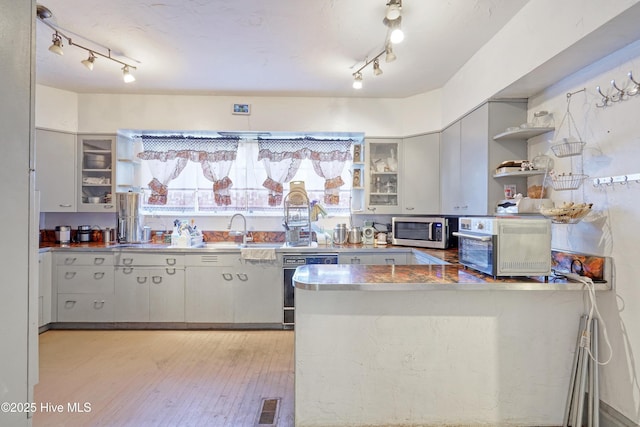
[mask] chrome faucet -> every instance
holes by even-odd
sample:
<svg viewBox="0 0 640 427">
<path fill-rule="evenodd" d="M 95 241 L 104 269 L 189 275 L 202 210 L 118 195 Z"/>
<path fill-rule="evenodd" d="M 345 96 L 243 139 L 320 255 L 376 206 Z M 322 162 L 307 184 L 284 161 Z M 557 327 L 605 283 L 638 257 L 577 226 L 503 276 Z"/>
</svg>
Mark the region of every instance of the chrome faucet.
<svg viewBox="0 0 640 427">
<path fill-rule="evenodd" d="M 241 244 L 246 245 L 248 241 L 250 241 L 253 239 L 250 237 L 248 237 L 247 228 L 247 223 L 246 218 L 243 214 L 239 213 L 235 213 L 231 218 L 227 227 L 228 230 L 231 230 L 232 225 L 233 221 L 236 217 L 241 217 L 243 221 L 243 231 L 230 231 L 229 234 L 232 235 L 236 236 L 243 235 L 243 240 Z"/>
</svg>

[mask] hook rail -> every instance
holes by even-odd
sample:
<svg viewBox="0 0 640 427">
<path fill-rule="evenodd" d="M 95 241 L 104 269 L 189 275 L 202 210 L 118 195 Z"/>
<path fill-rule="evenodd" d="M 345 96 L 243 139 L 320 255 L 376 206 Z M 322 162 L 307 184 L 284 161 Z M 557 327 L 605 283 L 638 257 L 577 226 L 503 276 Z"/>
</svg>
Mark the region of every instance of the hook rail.
<svg viewBox="0 0 640 427">
<path fill-rule="evenodd" d="M 611 88 L 605 91 L 600 86 L 596 86 L 596 90 L 601 97 L 601 103 L 596 103 L 596 107 L 603 108 L 618 102 L 626 100 L 640 93 L 640 82 L 636 81 L 633 76 L 632 71 L 629 71 L 627 75 L 629 81 L 625 84 L 617 84 L 615 80 L 610 81 Z"/>
<path fill-rule="evenodd" d="M 633 174 L 621 175 L 615 176 L 601 177 L 593 179 L 593 186 L 597 187 L 601 185 L 605 185 L 610 186 L 616 183 L 623 185 L 633 182 L 640 183 L 640 173 L 635 173 Z"/>
</svg>

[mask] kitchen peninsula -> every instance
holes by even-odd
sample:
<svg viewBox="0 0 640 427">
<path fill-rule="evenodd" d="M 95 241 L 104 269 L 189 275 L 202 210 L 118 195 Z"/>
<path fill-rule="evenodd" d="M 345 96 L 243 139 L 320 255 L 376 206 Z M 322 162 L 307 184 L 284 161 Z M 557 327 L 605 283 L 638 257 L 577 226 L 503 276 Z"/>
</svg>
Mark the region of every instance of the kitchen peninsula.
<svg viewBox="0 0 640 427">
<path fill-rule="evenodd" d="M 369 266 L 359 265 L 299 266 L 293 279 L 296 286 L 295 401 L 296 426 L 445 425 L 561 425 L 580 315 L 585 311 L 582 284 L 549 282 L 537 278 L 493 279 L 454 264 L 448 265 Z M 598 284 L 595 290 L 606 291 L 611 286 Z"/>
</svg>

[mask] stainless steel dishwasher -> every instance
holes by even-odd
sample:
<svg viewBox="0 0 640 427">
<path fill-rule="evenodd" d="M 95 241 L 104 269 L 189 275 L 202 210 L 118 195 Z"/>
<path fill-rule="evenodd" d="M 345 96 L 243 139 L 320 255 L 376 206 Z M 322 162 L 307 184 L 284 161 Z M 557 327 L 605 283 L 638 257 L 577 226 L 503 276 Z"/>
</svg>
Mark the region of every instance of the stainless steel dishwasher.
<svg viewBox="0 0 640 427">
<path fill-rule="evenodd" d="M 283 304 L 283 329 L 293 329 L 294 325 L 295 311 L 295 287 L 292 279 L 296 268 L 301 265 L 320 264 L 338 264 L 338 256 L 336 253 L 326 254 L 304 254 L 300 253 L 296 254 L 283 254 L 284 281 Z"/>
</svg>

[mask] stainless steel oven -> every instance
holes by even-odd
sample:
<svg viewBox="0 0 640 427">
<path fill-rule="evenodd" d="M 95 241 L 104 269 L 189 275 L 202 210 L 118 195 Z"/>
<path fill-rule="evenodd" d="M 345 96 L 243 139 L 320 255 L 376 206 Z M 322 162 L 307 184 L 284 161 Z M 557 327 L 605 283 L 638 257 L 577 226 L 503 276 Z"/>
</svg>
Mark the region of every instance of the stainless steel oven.
<svg viewBox="0 0 640 427">
<path fill-rule="evenodd" d="M 540 218 L 486 217 L 459 218 L 459 231 L 454 233 L 458 238 L 458 251 L 460 264 L 478 271 L 494 276 L 524 276 L 549 275 L 551 271 L 551 224 L 549 220 Z"/>
<path fill-rule="evenodd" d="M 402 245 L 431 248 L 445 249 L 456 245 L 456 238 L 451 235 L 457 230 L 457 219 L 452 219 L 445 217 L 392 217 L 392 243 L 395 245 Z"/>
<path fill-rule="evenodd" d="M 284 281 L 283 304 L 283 328 L 288 329 L 293 329 L 294 325 L 295 311 L 295 288 L 292 279 L 296 269 L 298 266 L 312 264 L 338 264 L 338 255 L 334 253 L 330 254 L 283 254 Z"/>
</svg>

